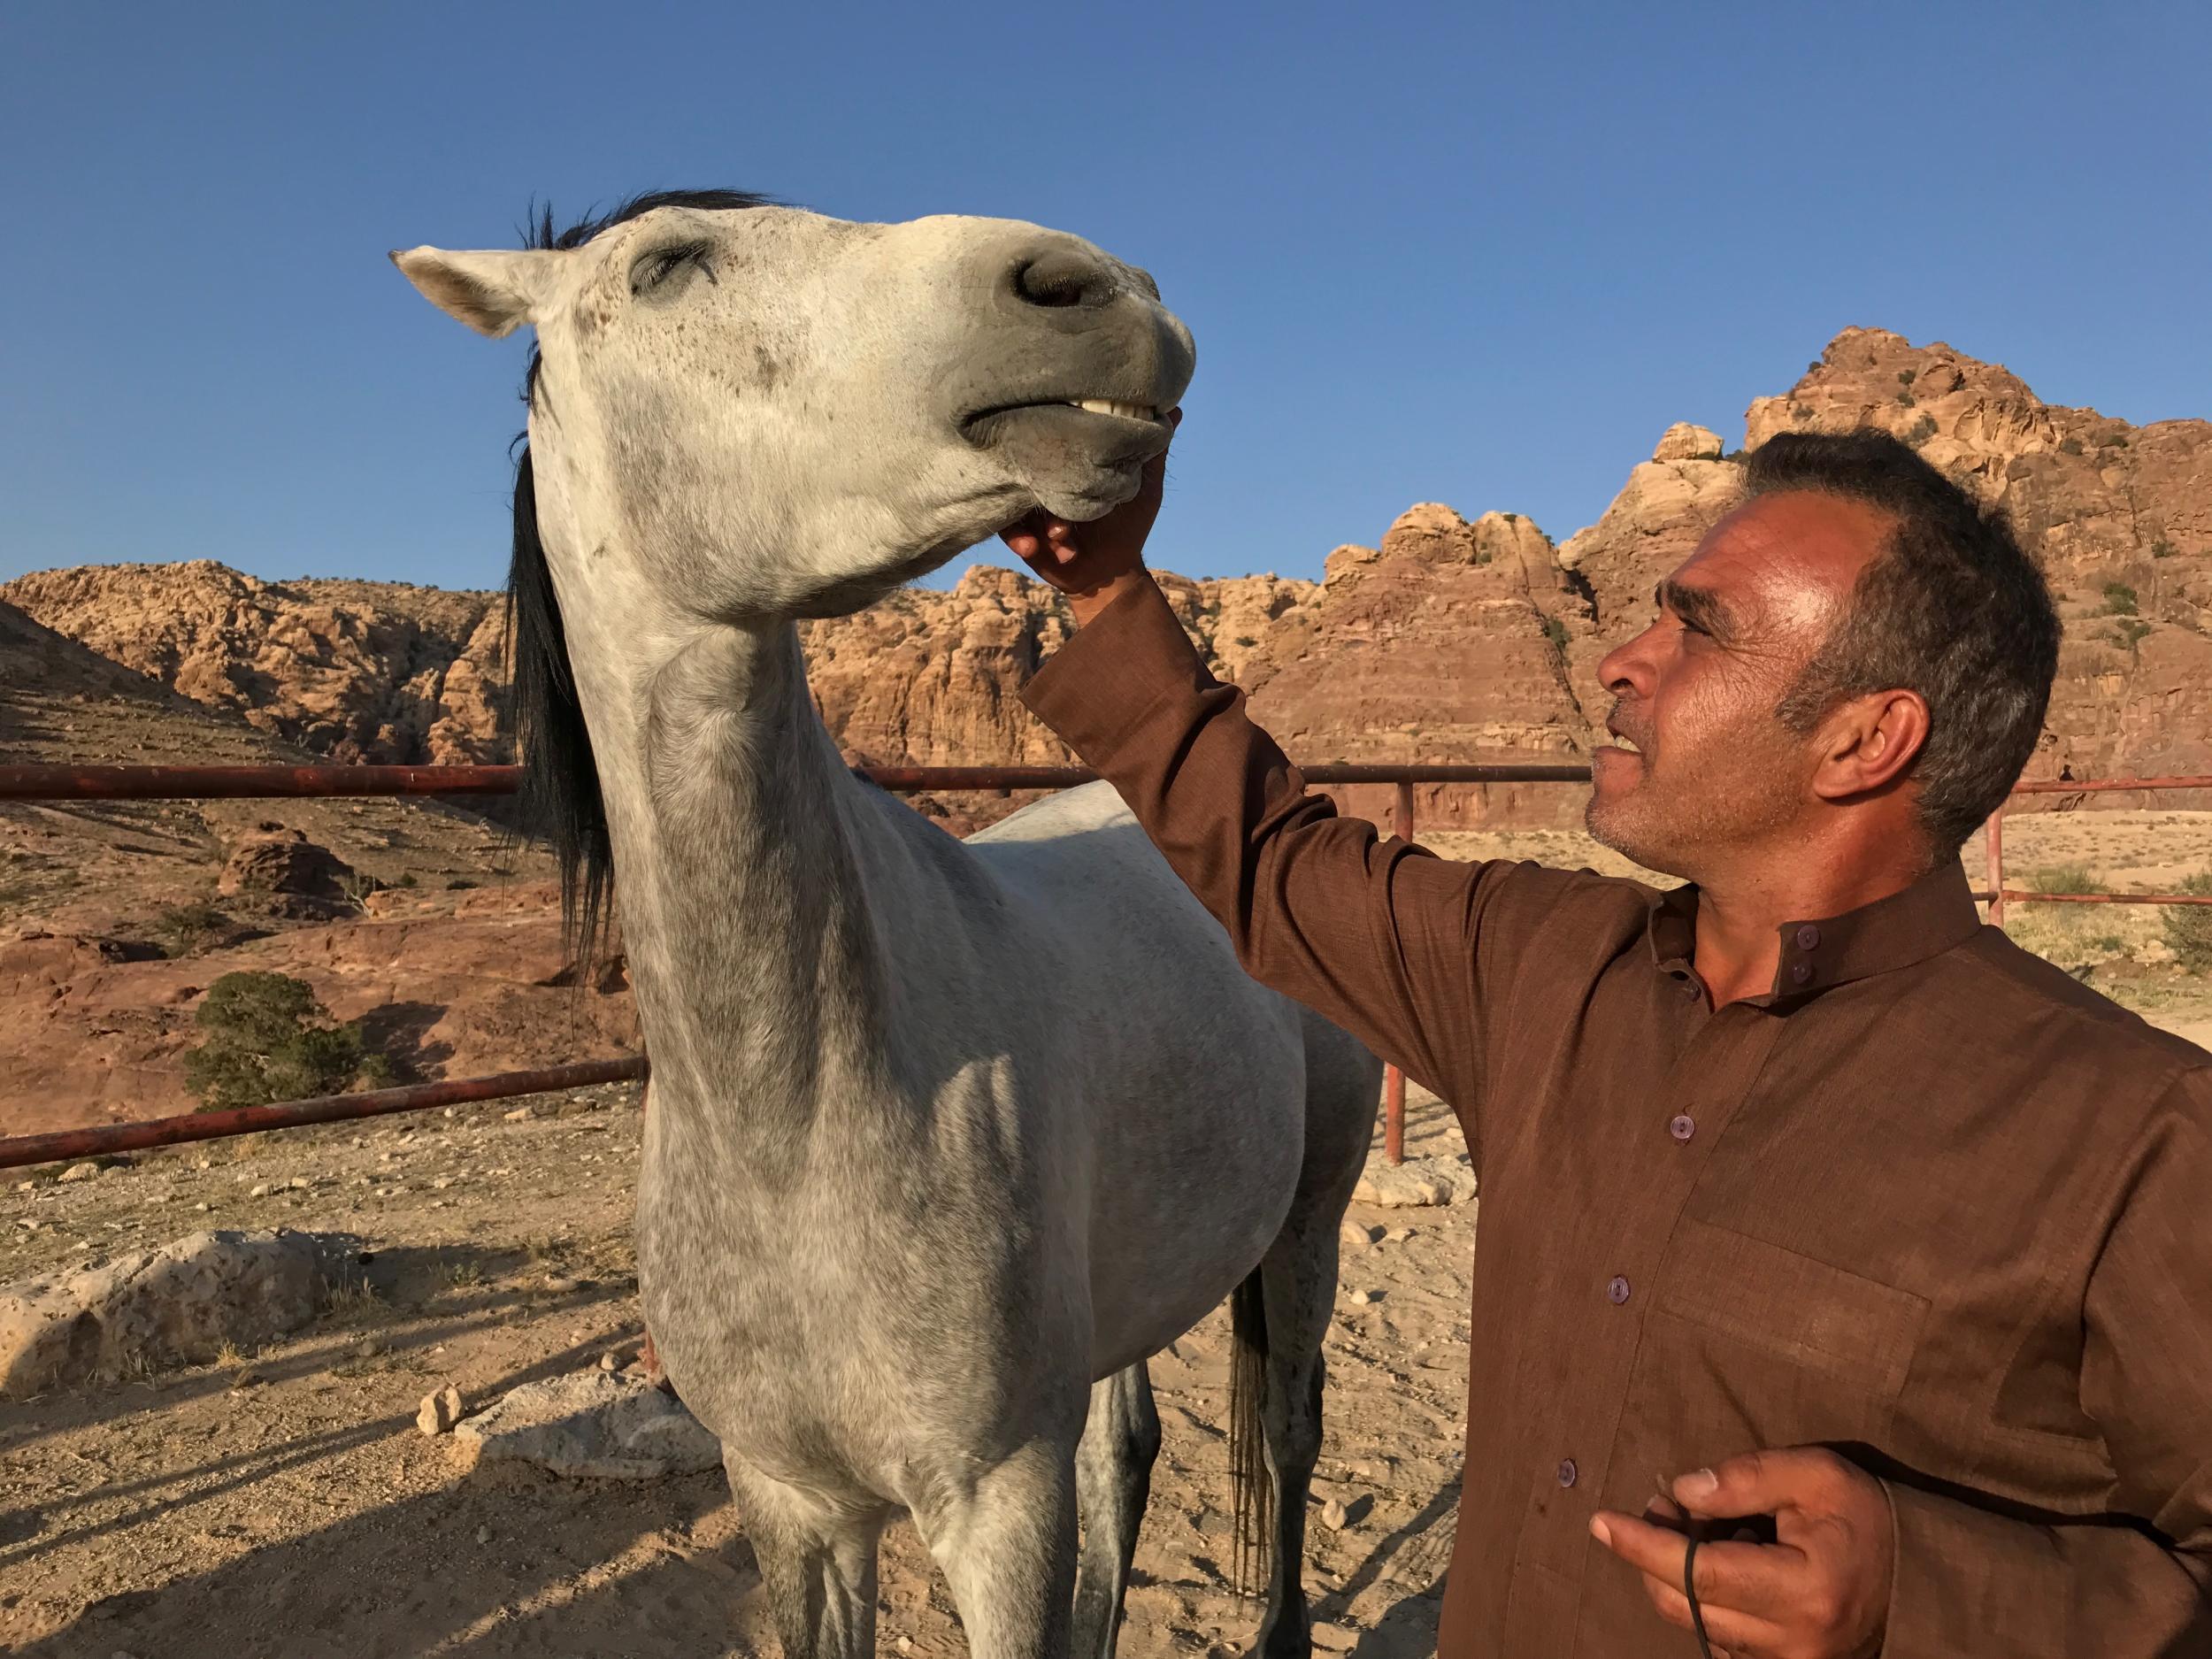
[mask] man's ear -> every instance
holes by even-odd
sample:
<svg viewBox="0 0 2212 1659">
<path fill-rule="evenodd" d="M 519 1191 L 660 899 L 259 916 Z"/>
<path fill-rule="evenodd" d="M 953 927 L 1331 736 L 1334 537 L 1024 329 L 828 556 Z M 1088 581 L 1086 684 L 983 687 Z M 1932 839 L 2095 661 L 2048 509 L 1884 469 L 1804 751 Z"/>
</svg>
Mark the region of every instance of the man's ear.
<svg viewBox="0 0 2212 1659">
<path fill-rule="evenodd" d="M 390 259 L 430 302 L 480 333 L 497 339 L 523 324 L 538 321 L 539 309 L 549 294 L 559 251 L 452 251 L 425 246 L 390 253 Z"/>
<path fill-rule="evenodd" d="M 1926 745 L 1932 718 L 1925 701 L 1917 692 L 1900 689 L 1872 694 L 1851 700 L 1836 711 L 1824 734 L 1825 755 L 1814 787 L 1822 795 L 1838 798 L 1885 787 L 1901 778 Z"/>
</svg>

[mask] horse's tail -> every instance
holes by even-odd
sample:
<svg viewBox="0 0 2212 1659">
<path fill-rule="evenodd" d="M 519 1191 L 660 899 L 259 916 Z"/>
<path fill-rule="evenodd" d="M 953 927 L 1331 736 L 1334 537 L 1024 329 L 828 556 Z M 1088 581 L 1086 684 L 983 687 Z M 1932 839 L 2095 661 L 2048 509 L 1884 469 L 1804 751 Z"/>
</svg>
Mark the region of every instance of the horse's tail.
<svg viewBox="0 0 2212 1659">
<path fill-rule="evenodd" d="M 1274 1491 L 1266 1456 L 1265 1424 L 1269 1335 L 1260 1269 L 1256 1266 L 1234 1289 L 1231 1300 L 1232 1333 L 1230 1457 L 1237 1548 L 1235 1579 L 1240 1594 L 1250 1594 L 1263 1587 L 1272 1573 Z"/>
</svg>

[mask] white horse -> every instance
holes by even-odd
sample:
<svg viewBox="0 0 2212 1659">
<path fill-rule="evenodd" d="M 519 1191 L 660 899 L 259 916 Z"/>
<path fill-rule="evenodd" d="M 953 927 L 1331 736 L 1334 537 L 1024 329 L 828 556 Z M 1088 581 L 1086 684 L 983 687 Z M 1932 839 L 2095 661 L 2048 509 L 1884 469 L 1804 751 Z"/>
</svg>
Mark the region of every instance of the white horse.
<svg viewBox="0 0 2212 1659">
<path fill-rule="evenodd" d="M 724 1447 L 727 1473 L 791 1659 L 849 1659 L 872 1653 L 879 1532 L 903 1508 L 947 1575 L 973 1652 L 988 1659 L 1111 1655 L 1159 1432 L 1144 1362 L 1230 1294 L 1235 1338 L 1232 1440 L 1242 1536 L 1271 1563 L 1261 1653 L 1310 1651 L 1300 1570 L 1340 1217 L 1369 1144 L 1379 1066 L 1346 1034 L 1243 976 L 1227 942 L 1104 785 L 1058 795 L 961 844 L 846 770 L 810 700 L 793 618 L 853 611 L 1038 507 L 1084 520 L 1131 496 L 1193 370 L 1193 345 L 1147 275 L 1073 237 L 1019 223 L 947 216 L 894 226 L 844 223 L 730 192 L 651 196 L 520 251 L 410 250 L 394 259 L 434 303 L 488 335 L 534 326 L 528 436 L 514 498 L 517 695 L 530 777 L 563 856 L 569 913 L 588 952 L 611 867 L 654 1079 L 640 1180 L 638 1242 L 642 1303 L 671 1380 Z"/>
</svg>

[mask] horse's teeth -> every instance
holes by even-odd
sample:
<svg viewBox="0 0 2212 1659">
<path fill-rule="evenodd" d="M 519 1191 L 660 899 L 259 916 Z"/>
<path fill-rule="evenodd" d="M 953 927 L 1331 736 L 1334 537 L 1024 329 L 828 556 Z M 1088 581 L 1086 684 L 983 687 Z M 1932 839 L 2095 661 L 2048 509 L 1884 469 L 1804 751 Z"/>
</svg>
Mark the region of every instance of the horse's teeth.
<svg viewBox="0 0 2212 1659">
<path fill-rule="evenodd" d="M 1076 401 L 1076 406 L 1086 411 L 1146 420 L 1154 420 L 1156 417 L 1154 406 L 1103 399 L 1083 399 Z"/>
</svg>

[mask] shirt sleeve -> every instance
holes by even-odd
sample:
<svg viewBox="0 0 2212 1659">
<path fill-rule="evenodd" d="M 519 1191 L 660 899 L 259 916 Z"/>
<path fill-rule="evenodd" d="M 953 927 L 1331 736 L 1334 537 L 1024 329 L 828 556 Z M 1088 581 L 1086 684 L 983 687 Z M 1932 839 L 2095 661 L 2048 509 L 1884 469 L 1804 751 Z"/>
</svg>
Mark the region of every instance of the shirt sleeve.
<svg viewBox="0 0 2212 1659">
<path fill-rule="evenodd" d="M 1487 917 L 1502 909 L 1547 902 L 1526 887 L 1554 873 L 1525 864 L 1449 863 L 1406 842 L 1382 840 L 1370 823 L 1340 818 L 1327 797 L 1308 792 L 1300 772 L 1246 715 L 1242 693 L 1213 679 L 1156 586 L 1147 581 L 1118 599 L 1057 652 L 1024 691 L 1026 705 L 1116 787 L 1173 868 L 1225 930 L 1252 977 L 1337 1022 L 1454 1106 L 1480 1156 L 1474 1122 L 1484 1035 L 1476 941 Z"/>
<path fill-rule="evenodd" d="M 2180 1659 L 2212 1654 L 2212 1231 L 2204 1219 L 2212 1182 L 2212 1073 L 2194 1070 L 2175 1083 L 2116 1186 L 2115 1213 L 2090 1279 L 2084 1310 L 2081 1404 L 2102 1431 L 2115 1471 L 2111 1492 L 2090 1499 L 2104 1514 L 2081 1522 L 2050 1524 L 2016 1519 L 1892 1481 L 1888 1485 L 1896 1526 L 1895 1572 L 1883 1659 L 1929 1659 L 1969 1653 L 2020 1659 Z"/>
</svg>

